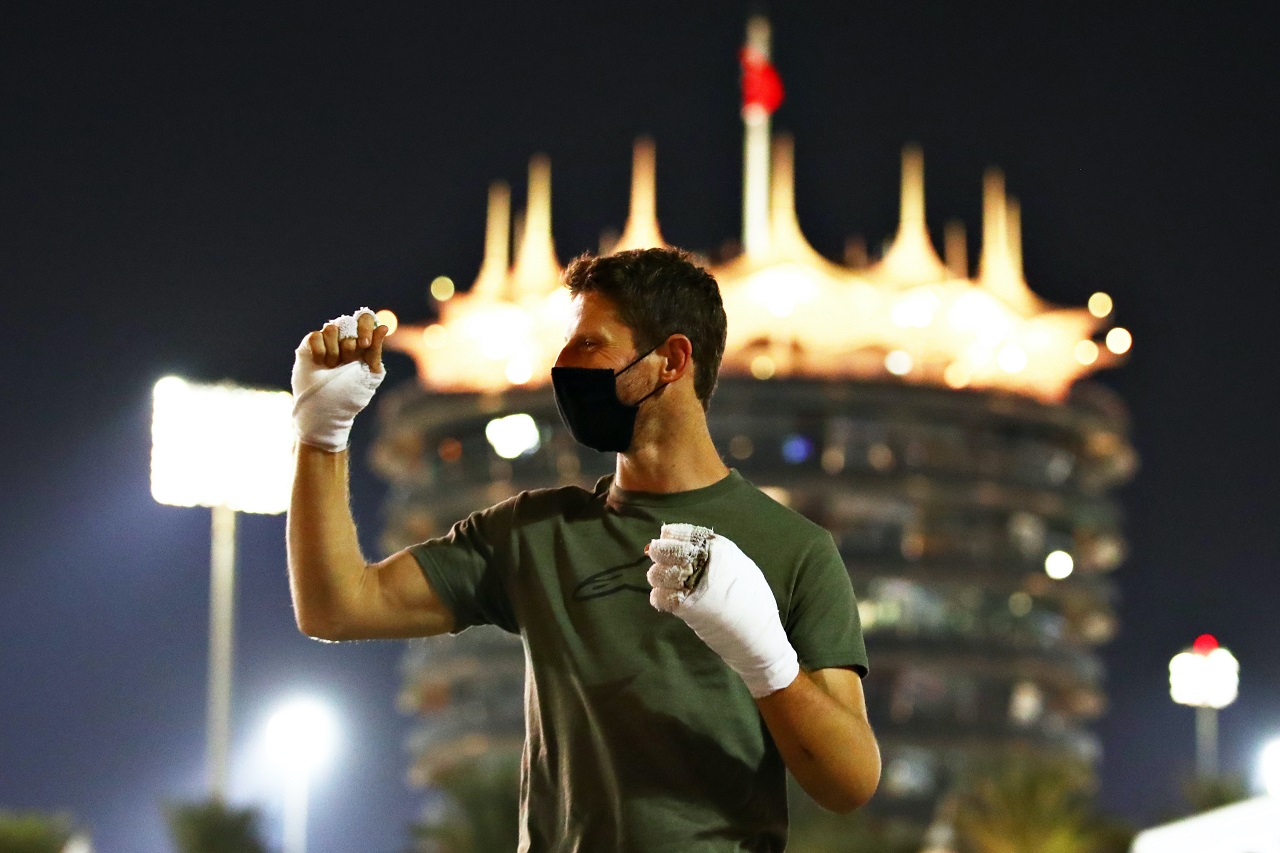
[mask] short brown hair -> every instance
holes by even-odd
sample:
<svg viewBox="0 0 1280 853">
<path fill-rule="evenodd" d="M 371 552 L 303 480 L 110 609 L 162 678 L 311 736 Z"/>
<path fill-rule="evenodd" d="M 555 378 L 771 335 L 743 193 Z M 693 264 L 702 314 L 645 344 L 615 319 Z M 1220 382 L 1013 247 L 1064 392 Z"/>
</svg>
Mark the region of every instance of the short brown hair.
<svg viewBox="0 0 1280 853">
<path fill-rule="evenodd" d="M 572 261 L 564 273 L 564 283 L 574 297 L 588 291 L 607 296 L 616 305 L 621 319 L 632 331 L 638 352 L 657 346 L 672 334 L 681 333 L 691 341 L 695 370 L 694 391 L 706 410 L 715 387 L 727 336 L 727 321 L 718 286 L 714 278 L 683 250 L 651 248 L 625 251 L 606 256 L 582 255 Z"/>
</svg>

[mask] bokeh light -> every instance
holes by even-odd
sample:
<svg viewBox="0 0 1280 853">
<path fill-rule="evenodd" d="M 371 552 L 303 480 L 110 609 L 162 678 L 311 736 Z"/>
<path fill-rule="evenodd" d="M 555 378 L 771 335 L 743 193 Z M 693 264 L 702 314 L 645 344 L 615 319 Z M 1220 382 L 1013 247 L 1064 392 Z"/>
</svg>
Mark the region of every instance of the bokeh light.
<svg viewBox="0 0 1280 853">
<path fill-rule="evenodd" d="M 1103 292 L 1096 292 L 1089 297 L 1088 304 L 1088 310 L 1094 317 L 1101 318 L 1107 317 L 1113 311 L 1113 300 L 1109 295 Z"/>
<path fill-rule="evenodd" d="M 536 423 L 530 415 L 523 413 L 518 413 L 489 421 L 485 429 L 485 436 L 497 455 L 505 459 L 513 459 L 520 456 L 536 452 L 540 445 L 540 434 Z"/>
<path fill-rule="evenodd" d="M 1262 789 L 1271 797 L 1280 798 L 1280 736 L 1265 743 L 1259 755 L 1258 766 L 1258 774 Z"/>
<path fill-rule="evenodd" d="M 267 748 L 273 760 L 285 768 L 301 770 L 311 773 L 325 765 L 332 756 L 336 746 L 337 734 L 336 719 L 327 705 L 314 698 L 305 697 L 290 700 L 275 711 L 268 721 L 266 729 Z"/>
<path fill-rule="evenodd" d="M 1121 355 L 1127 353 L 1130 349 L 1132 345 L 1132 336 L 1129 331 L 1121 327 L 1116 327 L 1107 332 L 1105 342 L 1108 350 L 1117 355 Z"/>
<path fill-rule="evenodd" d="M 437 276 L 430 284 L 430 292 L 432 297 L 440 302 L 446 302 L 452 298 L 455 294 L 456 290 L 454 282 L 448 276 Z"/>
<path fill-rule="evenodd" d="M 913 364 L 913 360 L 910 354 L 902 350 L 893 350 L 886 354 L 884 362 L 886 370 L 897 376 L 904 376 L 912 370 Z"/>
<path fill-rule="evenodd" d="M 1048 576 L 1056 580 L 1061 580 L 1071 575 L 1074 569 L 1074 560 L 1070 554 L 1061 550 L 1055 550 L 1047 555 L 1044 562 L 1045 571 Z"/>
<path fill-rule="evenodd" d="M 388 327 L 388 334 L 394 334 L 398 327 L 398 318 L 395 313 L 386 309 L 375 312 L 375 319 L 378 325 L 383 325 Z"/>
<path fill-rule="evenodd" d="M 1083 365 L 1090 365 L 1096 362 L 1100 351 L 1097 345 L 1094 341 L 1086 339 L 1077 343 L 1074 349 L 1074 354 L 1077 361 Z"/>
</svg>

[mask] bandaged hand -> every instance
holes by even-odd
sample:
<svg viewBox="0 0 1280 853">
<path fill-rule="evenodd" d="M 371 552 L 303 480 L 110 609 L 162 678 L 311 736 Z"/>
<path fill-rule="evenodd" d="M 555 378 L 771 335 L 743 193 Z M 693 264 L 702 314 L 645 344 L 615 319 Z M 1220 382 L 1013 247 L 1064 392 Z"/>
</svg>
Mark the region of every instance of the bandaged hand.
<svg viewBox="0 0 1280 853">
<path fill-rule="evenodd" d="M 320 330 L 309 333 L 296 350 L 292 376 L 295 433 L 300 442 L 330 452 L 346 449 L 355 416 L 367 406 L 385 376 L 381 361 L 381 347 L 387 333 L 387 326 L 377 326 L 373 312 L 366 308 L 330 321 Z"/>
<path fill-rule="evenodd" d="M 705 528 L 686 524 L 664 524 L 659 538 L 650 543 L 647 554 L 654 561 L 647 575 L 651 587 L 650 602 L 657 609 L 678 616 L 742 678 L 753 697 L 760 698 L 790 685 L 799 673 L 798 658 L 786 635 L 773 593 L 759 567 L 730 540 Z"/>
</svg>

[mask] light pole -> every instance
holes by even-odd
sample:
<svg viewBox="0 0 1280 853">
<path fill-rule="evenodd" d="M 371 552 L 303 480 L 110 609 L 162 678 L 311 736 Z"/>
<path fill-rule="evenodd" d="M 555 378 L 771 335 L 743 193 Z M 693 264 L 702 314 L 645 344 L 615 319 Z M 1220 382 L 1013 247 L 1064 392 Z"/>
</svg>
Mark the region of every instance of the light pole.
<svg viewBox="0 0 1280 853">
<path fill-rule="evenodd" d="M 1258 760 L 1259 780 L 1265 793 L 1270 796 L 1280 801 L 1280 737 L 1271 740 L 1263 746 Z"/>
<path fill-rule="evenodd" d="M 924 836 L 924 847 L 919 853 L 955 853 L 956 840 L 955 819 L 957 808 L 957 793 L 954 788 L 940 799 L 935 809 L 933 819 Z"/>
<path fill-rule="evenodd" d="M 1205 634 L 1197 638 L 1192 647 L 1174 656 L 1169 665 L 1171 698 L 1176 702 L 1196 708 L 1196 768 L 1198 777 L 1207 778 L 1217 772 L 1218 711 L 1233 702 L 1237 696 L 1239 679 L 1239 664 L 1232 654 L 1211 635 Z"/>
<path fill-rule="evenodd" d="M 292 473 L 292 397 L 288 392 L 251 390 L 227 383 L 205 386 L 171 376 L 158 380 L 153 391 L 152 455 L 151 482 L 153 497 L 160 503 L 178 506 L 207 506 L 212 508 L 208 690 L 207 711 L 208 782 L 211 798 L 224 802 L 227 790 L 234 621 L 236 511 L 277 514 L 287 509 Z"/>
<path fill-rule="evenodd" d="M 284 774 L 285 785 L 283 808 L 283 853 L 305 853 L 308 798 L 311 776 L 331 758 L 336 738 L 336 723 L 329 709 L 315 699 L 295 699 L 279 708 L 268 721 L 266 731 L 267 749 Z"/>
</svg>

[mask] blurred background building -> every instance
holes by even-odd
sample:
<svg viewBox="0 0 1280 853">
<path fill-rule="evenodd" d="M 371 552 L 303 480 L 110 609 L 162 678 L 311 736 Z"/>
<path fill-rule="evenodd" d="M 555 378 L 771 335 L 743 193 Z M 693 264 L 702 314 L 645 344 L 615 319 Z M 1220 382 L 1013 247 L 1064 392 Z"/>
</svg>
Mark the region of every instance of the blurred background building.
<svg viewBox="0 0 1280 853">
<path fill-rule="evenodd" d="M 996 170 L 985 175 L 981 251 L 971 266 L 962 225 L 949 223 L 940 257 L 925 225 L 923 155 L 911 146 L 904 151 L 898 234 L 875 259 L 854 239 L 839 265 L 819 255 L 804 239 L 795 215 L 792 142 L 771 136 L 770 115 L 782 94 L 768 61 L 768 31 L 756 22 L 743 55 L 745 144 L 743 233 L 739 251 L 704 260 L 721 285 L 729 321 L 729 343 L 710 415 L 712 434 L 727 462 L 768 493 L 829 529 L 844 556 L 857 594 L 872 668 L 864 686 L 885 762 L 874 810 L 926 819 L 967 762 L 1018 747 L 1096 761 L 1099 747 L 1088 726 L 1106 707 L 1102 668 L 1094 650 L 1115 633 L 1114 587 L 1107 575 L 1125 558 L 1120 511 L 1111 495 L 1137 468 L 1123 402 L 1085 376 L 1122 361 L 1132 342 L 1127 331 L 1110 323 L 1114 307 L 1106 294 L 1093 294 L 1086 309 L 1050 306 L 1030 291 L 1022 272 L 1019 209 Z M 613 456 L 578 447 L 557 416 L 548 373 L 562 342 L 567 302 L 552 238 L 549 162 L 533 158 L 526 204 L 512 236 L 509 189 L 491 186 L 484 261 L 474 284 L 462 291 L 443 278 L 432 283 L 438 319 L 395 329 L 388 342 L 415 358 L 420 380 L 383 398 L 373 464 L 390 485 L 383 544 L 393 550 L 446 532 L 453 521 L 521 490 L 574 483 L 589 486 L 613 469 Z M 523 658 L 519 637 L 477 628 L 457 637 L 414 643 L 406 654 L 400 706 L 422 722 L 412 744 L 411 778 L 428 786 L 460 767 L 517 753 L 523 738 Z M 635 149 L 630 213 L 624 232 L 601 245 L 602 251 L 665 245 L 656 218 L 655 147 L 643 139 Z"/>
</svg>

